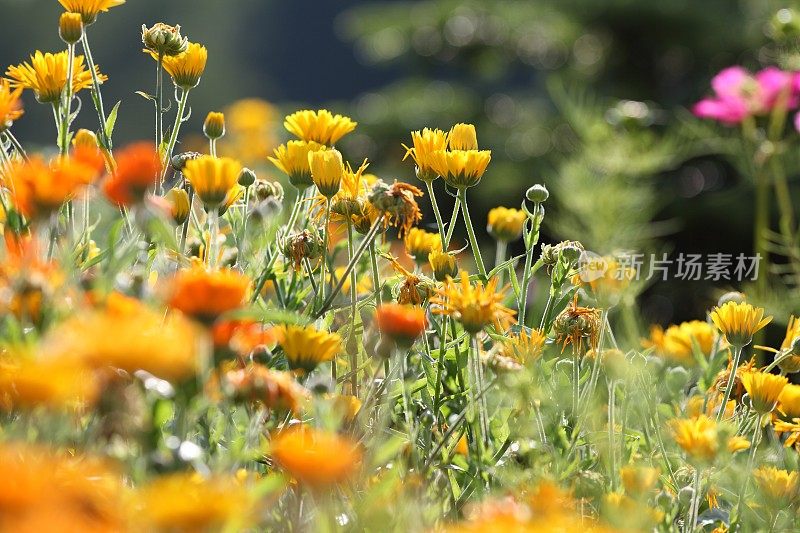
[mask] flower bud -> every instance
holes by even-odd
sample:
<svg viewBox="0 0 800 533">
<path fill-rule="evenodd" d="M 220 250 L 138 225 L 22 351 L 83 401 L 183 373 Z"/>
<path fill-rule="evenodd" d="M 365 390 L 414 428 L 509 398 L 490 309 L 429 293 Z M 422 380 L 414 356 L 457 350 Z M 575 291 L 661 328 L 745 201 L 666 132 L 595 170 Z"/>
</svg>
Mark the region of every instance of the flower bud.
<svg viewBox="0 0 800 533">
<path fill-rule="evenodd" d="M 95 133 L 86 129 L 79 129 L 73 138 L 72 144 L 75 149 L 98 149 L 99 145 L 97 137 Z"/>
<path fill-rule="evenodd" d="M 190 205 L 188 193 L 183 189 L 172 189 L 167 193 L 166 197 L 170 205 L 170 212 L 173 220 L 177 225 L 181 225 L 185 223 L 189 216 L 190 210 Z"/>
<path fill-rule="evenodd" d="M 278 182 L 273 182 L 262 180 L 257 180 L 255 187 L 255 198 L 259 201 L 264 201 L 268 199 L 274 199 L 280 202 L 284 199 L 284 191 L 282 185 Z"/>
<path fill-rule="evenodd" d="M 82 16 L 78 13 L 65 12 L 60 16 L 59 23 L 59 36 L 67 45 L 73 45 L 81 39 L 83 34 L 83 27 Z"/>
<path fill-rule="evenodd" d="M 211 140 L 216 140 L 223 137 L 226 131 L 224 114 L 219 112 L 209 112 L 204 122 L 203 129 L 204 135 Z"/>
<path fill-rule="evenodd" d="M 742 303 L 746 302 L 746 296 L 740 292 L 732 291 L 724 294 L 719 298 L 717 306 L 719 307 L 729 302 Z"/>
<path fill-rule="evenodd" d="M 428 257 L 428 261 L 432 269 L 434 276 L 437 281 L 443 281 L 449 277 L 454 277 L 457 273 L 457 269 L 455 257 L 448 253 L 438 250 L 434 250 L 429 253 Z"/>
<path fill-rule="evenodd" d="M 246 167 L 242 169 L 238 179 L 238 184 L 244 187 L 248 187 L 252 185 L 256 181 L 257 177 L 256 173 L 252 170 Z"/>
<path fill-rule="evenodd" d="M 568 243 L 561 248 L 561 254 L 564 259 L 571 264 L 572 264 L 578 261 L 584 252 L 583 247 L 575 244 L 579 243 Z"/>
<path fill-rule="evenodd" d="M 186 50 L 188 46 L 188 39 L 181 36 L 180 31 L 180 26 L 172 26 L 162 23 L 157 23 L 153 27 L 148 29 L 144 24 L 142 27 L 142 42 L 146 48 L 157 56 L 174 56 L 178 55 Z"/>
<path fill-rule="evenodd" d="M 449 133 L 449 145 L 451 150 L 478 150 L 478 143 L 475 125 L 460 123 L 452 127 Z"/>
<path fill-rule="evenodd" d="M 172 157 L 171 162 L 172 166 L 175 171 L 181 172 L 184 168 L 187 162 L 199 158 L 201 154 L 194 152 L 185 152 L 177 154 Z"/>
<path fill-rule="evenodd" d="M 526 198 L 530 201 L 539 204 L 545 202 L 549 197 L 549 192 L 546 187 L 542 184 L 535 184 L 528 189 L 526 193 Z"/>
</svg>

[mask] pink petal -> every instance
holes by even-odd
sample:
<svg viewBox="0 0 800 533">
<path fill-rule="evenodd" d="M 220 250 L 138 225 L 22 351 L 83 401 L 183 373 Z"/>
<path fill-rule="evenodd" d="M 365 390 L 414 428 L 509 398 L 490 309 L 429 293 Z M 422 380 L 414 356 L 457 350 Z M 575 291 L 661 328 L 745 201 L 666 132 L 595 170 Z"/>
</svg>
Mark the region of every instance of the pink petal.
<svg viewBox="0 0 800 533">
<path fill-rule="evenodd" d="M 713 119 L 729 125 L 738 124 L 750 114 L 744 101 L 738 98 L 730 98 L 726 99 L 714 98 L 709 98 L 697 102 L 693 107 L 692 111 L 697 117 L 704 118 Z"/>
<path fill-rule="evenodd" d="M 733 66 L 724 69 L 717 74 L 711 81 L 711 85 L 716 94 L 721 97 L 726 97 L 739 96 L 741 91 L 742 86 L 752 78 L 749 72 L 741 66 Z"/>
</svg>

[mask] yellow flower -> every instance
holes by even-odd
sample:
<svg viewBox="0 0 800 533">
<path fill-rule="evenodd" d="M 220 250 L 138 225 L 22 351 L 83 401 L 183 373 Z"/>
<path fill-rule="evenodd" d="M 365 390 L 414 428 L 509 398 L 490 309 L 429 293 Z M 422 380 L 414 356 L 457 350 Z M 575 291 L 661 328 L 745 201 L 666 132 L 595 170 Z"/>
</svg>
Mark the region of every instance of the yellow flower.
<svg viewBox="0 0 800 533">
<path fill-rule="evenodd" d="M 461 151 L 478 150 L 478 146 L 477 135 L 475 126 L 471 124 L 460 123 L 453 126 L 450 131 L 448 136 L 449 146 L 450 150 L 457 151 Z"/>
<path fill-rule="evenodd" d="M 488 214 L 488 223 L 487 230 L 493 237 L 499 241 L 508 242 L 518 239 L 521 235 L 527 216 L 522 210 L 502 207 L 497 207 L 490 210 Z"/>
<path fill-rule="evenodd" d="M 311 177 L 310 158 L 310 153 L 326 149 L 325 146 L 313 141 L 292 140 L 274 150 L 274 157 L 268 158 L 276 167 L 287 175 L 291 184 L 297 188 L 303 190 L 314 183 Z"/>
<path fill-rule="evenodd" d="M 695 344 L 701 352 L 707 356 L 711 355 L 717 333 L 714 327 L 706 322 L 696 320 L 684 322 L 679 325 L 671 325 L 665 330 L 659 326 L 652 326 L 649 339 L 642 341 L 644 348 L 655 348 L 655 353 L 673 363 L 689 366 L 695 366 L 694 348 Z"/>
<path fill-rule="evenodd" d="M 226 131 L 224 114 L 220 112 L 209 112 L 203 124 L 203 134 L 209 139 L 215 140 L 224 136 Z"/>
<path fill-rule="evenodd" d="M 493 324 L 498 333 L 503 333 L 514 320 L 515 312 L 501 304 L 504 298 L 504 290 L 497 291 L 498 278 L 493 277 L 485 287 L 482 282 L 476 281 L 474 285 L 470 283 L 469 274 L 462 270 L 460 274 L 460 282 L 450 278 L 445 281 L 442 287 L 436 289 L 436 293 L 430 300 L 434 313 L 452 316 L 459 321 L 467 332 L 474 335 L 481 331 L 486 326 Z"/>
<path fill-rule="evenodd" d="M 139 490 L 134 499 L 136 511 L 132 521 L 139 523 L 140 530 L 165 531 L 221 531 L 233 525 L 243 526 L 248 522 L 251 500 L 246 486 L 237 481 L 234 476 L 221 476 L 205 479 L 194 473 L 174 473 L 161 476 Z"/>
<path fill-rule="evenodd" d="M 442 130 L 436 129 L 424 128 L 422 131 L 411 131 L 412 142 L 413 148 L 401 145 L 407 150 L 403 160 L 410 156 L 415 161 L 417 177 L 424 181 L 432 181 L 440 176 L 433 167 L 432 153 L 446 150 L 448 145 L 448 134 Z"/>
<path fill-rule="evenodd" d="M 753 407 L 758 413 L 763 414 L 769 413 L 774 409 L 783 389 L 788 382 L 786 377 L 758 371 L 752 371 L 742 373 L 741 380 L 749 396 Z"/>
<path fill-rule="evenodd" d="M 331 361 L 342 350 L 341 337 L 336 333 L 330 333 L 318 330 L 311 326 L 304 327 L 293 325 L 279 327 L 278 332 L 278 342 L 282 348 L 290 368 L 310 372 L 318 365 L 323 362 Z"/>
<path fill-rule="evenodd" d="M 269 446 L 269 454 L 279 466 L 308 488 L 322 490 L 346 481 L 356 473 L 360 465 L 362 454 L 358 444 L 346 437 L 301 425 L 279 431 L 273 436 Z"/>
<path fill-rule="evenodd" d="M 9 80 L 0 78 L 0 133 L 13 125 L 11 124 L 23 115 L 22 105 L 20 99 L 23 89 L 21 86 L 12 91 Z"/>
<path fill-rule="evenodd" d="M 660 469 L 651 467 L 640 467 L 629 465 L 624 467 L 620 471 L 620 475 L 624 486 L 627 493 L 637 498 L 646 496 L 646 493 L 655 488 L 660 476 Z"/>
<path fill-rule="evenodd" d="M 453 255 L 443 251 L 440 249 L 433 249 L 428 255 L 428 261 L 430 266 L 437 281 L 443 281 L 449 277 L 454 277 L 457 273 L 456 260 Z"/>
<path fill-rule="evenodd" d="M 427 261 L 429 254 L 435 250 L 441 250 L 442 246 L 442 239 L 440 233 L 433 233 L 417 228 L 411 228 L 404 238 L 406 253 L 415 259 L 417 263 L 422 264 Z"/>
<path fill-rule="evenodd" d="M 207 49 L 203 46 L 197 43 L 189 43 L 185 51 L 175 56 L 166 56 L 162 58 L 162 63 L 164 68 L 170 75 L 175 85 L 180 88 L 187 90 L 197 86 L 205 70 L 208 56 Z M 152 52 L 147 52 L 157 60 L 158 56 Z"/>
<path fill-rule="evenodd" d="M 53 54 L 36 51 L 30 58 L 30 63 L 24 62 L 16 66 L 10 66 L 5 74 L 11 79 L 11 87 L 20 87 L 33 90 L 38 101 L 42 103 L 53 103 L 59 101 L 67 82 L 68 74 L 68 55 L 66 51 Z M 72 90 L 73 94 L 77 94 L 81 90 L 92 87 L 92 80 L 91 73 L 85 68 L 83 55 L 77 55 L 74 59 L 73 67 Z M 99 72 L 99 67 L 95 65 L 96 72 L 101 82 L 107 81 L 107 77 Z"/>
<path fill-rule="evenodd" d="M 584 286 L 596 299 L 601 307 L 610 307 L 616 305 L 636 275 L 636 270 L 632 267 L 626 266 L 615 258 L 610 256 L 604 257 L 595 257 L 583 263 L 581 272 L 573 278 L 573 283 Z"/>
<path fill-rule="evenodd" d="M 672 420 L 670 424 L 676 442 L 687 455 L 690 461 L 696 464 L 710 463 L 716 456 L 719 448 L 719 436 L 716 422 L 703 414 L 693 418 Z"/>
<path fill-rule="evenodd" d="M 358 295 L 365 295 L 371 292 L 373 287 L 372 278 L 369 276 L 357 276 L 356 288 Z M 331 283 L 342 278 L 346 268 L 345 266 L 337 266 L 334 271 L 335 275 L 330 276 Z M 351 283 L 351 281 L 349 274 L 345 279 L 341 290 L 343 294 L 349 294 Z"/>
<path fill-rule="evenodd" d="M 787 384 L 782 390 L 779 396 L 779 410 L 785 415 L 790 418 L 800 417 L 800 385 L 791 384 Z"/>
<path fill-rule="evenodd" d="M 739 435 L 735 435 L 737 436 L 730 437 L 727 442 L 727 449 L 729 453 L 733 454 L 750 448 L 751 444 L 748 439 Z"/>
<path fill-rule="evenodd" d="M 31 409 L 41 406 L 56 409 L 74 407 L 81 404 L 91 405 L 96 398 L 99 387 L 90 370 L 81 364 L 69 361 L 45 360 L 24 360 L 20 362 L 0 362 L 0 404 L 8 399 L 11 409 Z"/>
<path fill-rule="evenodd" d="M 100 12 L 106 12 L 111 8 L 124 4 L 126 0 L 59 0 L 59 2 L 68 12 L 77 13 L 82 16 L 84 24 L 88 25 L 93 23 Z"/>
<path fill-rule="evenodd" d="M 779 436 L 785 433 L 789 433 L 783 445 L 788 448 L 794 446 L 800 449 L 800 418 L 793 418 L 792 422 L 788 422 L 779 420 L 774 423 L 774 430 Z"/>
<path fill-rule="evenodd" d="M 528 332 L 524 327 L 516 334 L 510 335 L 503 340 L 503 354 L 522 364 L 526 364 L 539 358 L 543 352 L 546 337 L 539 329 L 533 329 Z"/>
<path fill-rule="evenodd" d="M 303 141 L 313 141 L 330 146 L 355 129 L 357 124 L 348 117 L 337 114 L 333 115 L 330 111 L 323 109 L 318 111 L 304 110 L 298 111 L 286 117 L 284 123 L 285 129 Z"/>
<path fill-rule="evenodd" d="M 69 45 L 74 45 L 83 37 L 84 28 L 83 17 L 78 13 L 65 12 L 60 15 L 59 22 L 59 35 L 64 42 Z"/>
<path fill-rule="evenodd" d="M 771 316 L 763 318 L 764 309 L 754 307 L 748 303 L 731 301 L 713 309 L 710 316 L 713 322 L 725 336 L 727 341 L 735 347 L 740 348 L 750 344 L 753 335 L 764 327 L 772 320 Z"/>
<path fill-rule="evenodd" d="M 329 150 L 324 150 L 309 152 L 308 157 L 308 161 L 311 172 L 312 179 L 320 193 L 328 199 L 332 198 L 340 189 L 344 171 L 344 166 L 341 154 L 338 150 L 331 149 Z"/>
<path fill-rule="evenodd" d="M 430 157 L 432 167 L 438 175 L 442 176 L 448 185 L 460 190 L 475 186 L 479 183 L 491 160 L 491 151 L 485 150 L 471 150 L 459 151 L 437 151 L 432 153 Z"/>
<path fill-rule="evenodd" d="M 238 182 L 242 167 L 239 162 L 226 157 L 218 158 L 207 155 L 186 162 L 183 172 L 186 178 L 191 184 L 198 196 L 208 208 L 215 208 L 224 202 L 229 192 Z"/>
<path fill-rule="evenodd" d="M 785 353 L 791 350 L 796 339 L 800 338 L 800 319 L 794 316 L 790 316 L 785 336 L 780 348 L 780 351 Z M 779 368 L 787 373 L 794 373 L 800 371 L 800 354 L 792 352 L 792 355 L 785 358 L 778 363 Z"/>
<path fill-rule="evenodd" d="M 166 198 L 169 203 L 169 213 L 173 221 L 178 225 L 184 224 L 189 216 L 191 207 L 190 205 L 188 193 L 183 189 L 173 188 L 167 193 Z"/>
<path fill-rule="evenodd" d="M 798 497 L 798 491 L 800 487 L 800 474 L 795 471 L 790 472 L 772 467 L 761 467 L 753 470 L 753 477 L 758 488 L 764 497 L 767 504 L 771 507 L 781 509 L 793 503 Z"/>
</svg>

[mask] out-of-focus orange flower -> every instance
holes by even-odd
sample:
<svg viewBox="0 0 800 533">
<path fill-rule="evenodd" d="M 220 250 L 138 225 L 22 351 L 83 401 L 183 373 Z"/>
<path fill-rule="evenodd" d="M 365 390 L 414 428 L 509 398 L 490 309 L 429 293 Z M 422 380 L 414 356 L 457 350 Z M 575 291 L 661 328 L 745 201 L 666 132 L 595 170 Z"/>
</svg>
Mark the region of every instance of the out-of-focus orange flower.
<svg viewBox="0 0 800 533">
<path fill-rule="evenodd" d="M 302 425 L 298 425 L 276 433 L 271 440 L 269 453 L 279 466 L 304 485 L 312 489 L 320 490 L 346 481 L 358 471 L 362 457 L 362 453 L 358 445 L 346 437 L 329 432 L 315 429 Z"/>
<path fill-rule="evenodd" d="M 224 313 L 238 309 L 244 305 L 249 283 L 249 278 L 235 271 L 227 269 L 216 271 L 209 271 L 200 266 L 195 266 L 178 273 L 172 280 L 168 304 L 172 309 L 177 309 L 201 322 L 208 324 L 212 323 Z"/>
<path fill-rule="evenodd" d="M 157 152 L 151 143 L 142 141 L 128 146 L 116 155 L 116 171 L 106 178 L 102 188 L 110 201 L 120 206 L 128 206 L 141 202 L 148 190 L 152 189 L 158 180 L 162 170 L 161 162 Z"/>
<path fill-rule="evenodd" d="M 224 374 L 223 385 L 223 390 L 227 389 L 228 393 L 236 399 L 261 402 L 267 408 L 280 410 L 289 410 L 295 413 L 299 413 L 301 407 L 310 397 L 309 391 L 300 385 L 290 373 L 271 370 L 262 365 L 251 365 L 246 368 L 231 370 Z"/>
<path fill-rule="evenodd" d="M 41 361 L 24 358 L 19 361 L 0 361 L 0 402 L 10 409 L 32 409 L 38 407 L 46 407 L 52 409 L 63 409 L 92 404 L 97 397 L 98 383 L 88 368 L 78 362 L 70 361 L 48 360 Z"/>
<path fill-rule="evenodd" d="M 407 305 L 393 304 L 382 304 L 376 311 L 376 323 L 378 328 L 381 333 L 387 335 L 401 346 L 410 346 L 425 331 L 426 323 L 425 310 L 420 307 Z"/>
<path fill-rule="evenodd" d="M 82 129 L 77 131 L 73 139 L 72 144 L 71 157 L 76 161 L 93 169 L 92 181 L 99 177 L 106 167 L 106 158 L 100 148 L 96 135 L 88 130 Z"/>
<path fill-rule="evenodd" d="M 59 209 L 64 203 L 74 197 L 76 193 L 92 179 L 92 170 L 85 165 L 66 159 L 56 160 L 49 164 L 39 157 L 34 157 L 30 161 L 15 163 L 7 174 L 5 184 L 11 192 L 11 199 L 15 207 L 25 216 L 32 219 L 42 219 Z"/>
</svg>

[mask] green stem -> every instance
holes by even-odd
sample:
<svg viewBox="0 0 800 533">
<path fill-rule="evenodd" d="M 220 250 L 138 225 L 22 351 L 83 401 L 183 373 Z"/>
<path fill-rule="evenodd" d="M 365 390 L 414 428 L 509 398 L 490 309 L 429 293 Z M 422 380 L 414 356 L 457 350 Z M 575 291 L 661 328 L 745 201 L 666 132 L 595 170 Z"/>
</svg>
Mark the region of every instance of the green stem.
<svg viewBox="0 0 800 533">
<path fill-rule="evenodd" d="M 207 261 L 211 269 L 216 269 L 218 265 L 218 261 L 219 251 L 218 246 L 219 242 L 218 238 L 219 230 L 219 207 L 212 207 L 208 213 L 209 223 L 209 237 Z"/>
<path fill-rule="evenodd" d="M 699 510 L 700 494 L 700 486 L 701 474 L 700 470 L 696 468 L 693 477 L 693 482 L 692 484 L 693 492 L 687 516 L 684 525 L 684 531 L 688 533 L 694 530 L 697 519 L 697 515 Z"/>
<path fill-rule="evenodd" d="M 460 208 L 461 202 L 457 196 L 453 209 L 451 217 L 450 222 L 447 228 L 447 233 L 444 240 L 443 245 L 443 249 L 447 250 L 452 239 L 453 234 Z"/>
<path fill-rule="evenodd" d="M 496 247 L 495 261 L 494 265 L 496 269 L 505 259 L 507 248 L 507 242 L 498 240 Z M 502 286 L 503 282 L 503 278 L 504 270 L 500 270 L 497 274 L 498 278 L 498 285 Z"/>
<path fill-rule="evenodd" d="M 64 156 L 68 154 L 68 143 L 70 120 L 72 96 L 73 75 L 75 52 L 75 46 L 71 44 L 68 47 L 68 62 L 67 79 L 64 91 L 62 107 L 62 111 L 59 146 L 61 155 Z"/>
<path fill-rule="evenodd" d="M 182 89 L 175 120 L 166 149 L 165 148 L 164 157 L 162 161 L 163 169 L 161 180 L 159 184 L 159 191 L 163 192 L 163 184 L 169 168 L 169 164 L 178 138 L 180 129 L 184 119 L 184 114 L 189 94 L 189 89 Z"/>
<path fill-rule="evenodd" d="M 156 103 L 155 130 L 156 147 L 160 148 L 163 142 L 163 72 L 162 68 L 163 64 L 163 54 L 159 54 L 157 61 L 156 90 Z"/>
<path fill-rule="evenodd" d="M 726 386 L 726 388 L 722 403 L 719 408 L 716 419 L 718 423 L 722 418 L 726 409 L 727 404 L 730 398 L 732 389 L 734 385 L 739 362 L 743 348 L 741 347 L 734 346 L 734 356 L 732 362 L 732 368 Z"/>
<path fill-rule="evenodd" d="M 615 487 L 616 473 L 616 448 L 615 444 L 616 406 L 616 384 L 613 379 L 608 382 L 608 436 L 609 458 L 609 478 L 612 492 Z"/>
<path fill-rule="evenodd" d="M 81 40 L 82 45 L 87 64 L 87 67 L 91 75 L 92 81 L 92 88 L 91 93 L 100 124 L 100 138 L 103 143 L 105 148 L 110 152 L 112 148 L 112 142 L 106 130 L 106 122 L 107 122 L 102 95 L 100 88 L 101 82 L 97 74 L 96 68 L 90 48 L 86 31 L 84 31 Z"/>
<path fill-rule="evenodd" d="M 329 231 L 331 207 L 330 199 L 328 198 L 325 205 L 325 212 L 323 230 L 323 248 L 322 246 L 323 254 L 320 269 L 319 294 L 318 294 L 320 302 L 324 301 L 325 295 L 325 289 L 327 284 L 325 279 L 328 261 L 327 260 L 329 240 Z"/>
<path fill-rule="evenodd" d="M 484 264 L 470 215 L 466 197 L 466 189 L 460 189 L 458 192 L 458 196 L 463 207 L 463 215 L 469 238 L 471 247 L 475 258 L 477 268 L 479 273 L 484 280 L 488 279 L 487 273 Z"/>
<path fill-rule="evenodd" d="M 440 236 L 443 240 L 445 236 L 443 221 L 438 205 L 438 204 L 433 186 L 431 180 L 425 180 L 425 182 L 436 220 Z M 446 251 L 447 249 L 443 241 L 443 250 Z"/>
<path fill-rule="evenodd" d="M 526 233 L 526 253 L 519 306 L 519 323 L 524 326 L 526 322 L 528 303 L 528 292 L 532 274 L 533 256 L 535 247 L 538 241 L 539 233 L 539 229 L 542 219 L 540 215 L 540 204 L 535 204 L 533 213 L 532 229 Z"/>
<path fill-rule="evenodd" d="M 371 268 L 376 307 L 380 307 L 382 303 L 381 286 L 380 275 L 377 262 L 377 256 L 375 243 L 371 242 L 369 246 L 369 251 Z"/>
<path fill-rule="evenodd" d="M 355 322 L 357 311 L 357 279 L 356 270 L 352 269 L 350 275 L 350 295 L 351 303 L 350 332 L 351 338 L 355 340 Z M 358 380 L 357 376 L 359 367 L 357 343 L 352 343 L 357 347 L 351 355 L 352 376 L 351 380 L 352 394 L 358 397 Z M 351 219 L 348 216 L 347 221 L 348 245 L 348 252 L 349 260 L 352 260 L 355 251 L 353 231 L 353 227 Z"/>
</svg>

